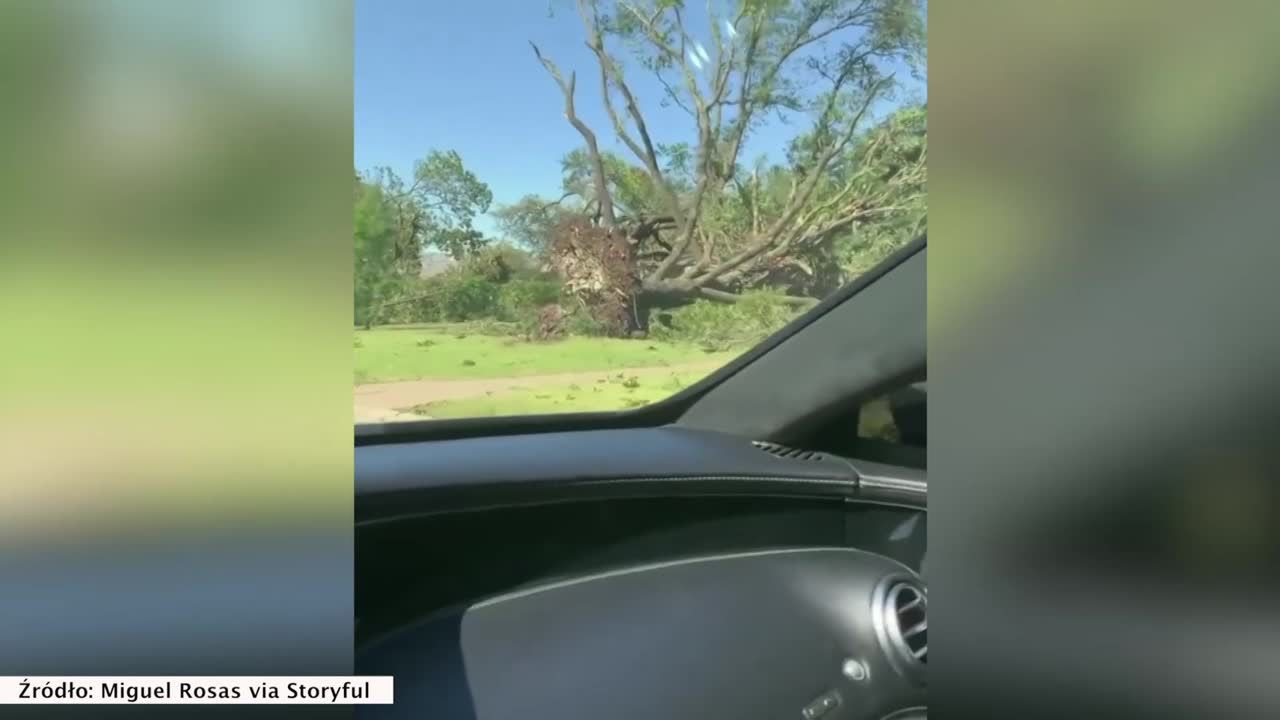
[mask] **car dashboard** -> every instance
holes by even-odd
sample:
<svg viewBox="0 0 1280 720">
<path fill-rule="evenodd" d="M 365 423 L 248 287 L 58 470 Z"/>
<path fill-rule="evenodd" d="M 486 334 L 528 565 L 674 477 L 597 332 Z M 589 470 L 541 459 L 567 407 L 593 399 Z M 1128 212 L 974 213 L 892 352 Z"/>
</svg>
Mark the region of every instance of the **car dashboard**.
<svg viewBox="0 0 1280 720">
<path fill-rule="evenodd" d="M 357 446 L 356 560 L 357 672 L 396 675 L 396 704 L 360 708 L 361 717 L 499 718 L 504 717 L 728 717 L 879 718 L 924 713 L 927 657 L 927 589 L 921 576 L 926 544 L 926 485 L 923 471 L 883 466 L 709 432 L 668 427 Z"/>
</svg>

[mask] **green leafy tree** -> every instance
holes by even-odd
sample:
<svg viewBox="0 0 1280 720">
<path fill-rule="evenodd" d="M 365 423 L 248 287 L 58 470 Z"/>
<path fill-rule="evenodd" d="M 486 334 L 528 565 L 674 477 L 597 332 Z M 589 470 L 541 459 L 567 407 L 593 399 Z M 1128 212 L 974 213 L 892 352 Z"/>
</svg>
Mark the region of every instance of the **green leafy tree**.
<svg viewBox="0 0 1280 720">
<path fill-rule="evenodd" d="M 517 202 L 497 208 L 492 214 L 504 236 L 539 261 L 544 260 L 556 228 L 572 217 L 586 212 L 580 203 L 566 204 L 572 197 L 567 193 L 558 200 L 551 200 L 535 195 L 526 195 Z"/>
<path fill-rule="evenodd" d="M 491 282 L 502 284 L 513 280 L 541 278 L 538 262 L 529 252 L 508 243 L 492 243 L 466 259 L 460 266 L 464 272 L 481 277 Z"/>
<path fill-rule="evenodd" d="M 860 191 L 865 197 L 873 198 L 881 212 L 869 221 L 853 224 L 846 228 L 838 226 L 832 234 L 834 251 L 845 278 L 858 276 L 927 230 L 927 186 L 925 168 L 927 156 L 927 115 L 925 106 L 912 106 L 896 112 L 874 131 L 871 139 L 854 158 L 855 168 L 866 168 Z"/>
<path fill-rule="evenodd" d="M 823 296 L 866 270 L 924 231 L 927 211 L 926 168 L 927 143 L 925 106 L 907 106 L 856 136 L 846 149 L 828 163 L 824 176 L 813 186 L 810 203 L 784 230 L 781 241 L 719 280 L 737 288 L 777 287 L 804 294 Z M 741 253 L 751 247 L 740 238 L 753 238 L 785 216 L 792 198 L 803 181 L 805 170 L 821 140 L 808 133 L 796 137 L 789 148 L 786 164 L 759 168 L 749 175 L 741 174 L 733 180 L 734 190 L 710 200 L 704 223 L 710 230 L 717 254 Z"/>
<path fill-rule="evenodd" d="M 397 237 L 395 211 L 378 185 L 365 182 L 357 176 L 355 186 L 354 225 L 354 307 L 356 324 L 367 326 L 375 322 L 379 307 L 400 292 L 403 286 L 404 273 L 397 265 Z"/>
<path fill-rule="evenodd" d="M 475 217 L 487 212 L 492 202 L 492 193 L 489 187 L 467 168 L 456 151 L 433 151 L 415 164 L 411 181 L 407 182 L 389 168 L 380 168 L 373 173 L 393 210 L 397 235 L 397 256 L 400 261 L 420 266 L 419 256 L 426 248 L 435 248 L 459 260 L 483 246 L 487 240 L 472 226 Z"/>
</svg>

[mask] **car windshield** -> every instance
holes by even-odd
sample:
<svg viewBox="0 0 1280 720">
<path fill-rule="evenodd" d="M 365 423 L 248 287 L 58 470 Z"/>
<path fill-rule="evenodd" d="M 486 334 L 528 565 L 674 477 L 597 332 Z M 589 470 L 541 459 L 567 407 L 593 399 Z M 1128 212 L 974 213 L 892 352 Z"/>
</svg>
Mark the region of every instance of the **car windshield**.
<svg viewBox="0 0 1280 720">
<path fill-rule="evenodd" d="M 703 378 L 923 233 L 926 220 L 926 123 L 925 6 L 917 0 L 670 3 L 666 0 L 490 0 L 473 4 L 357 0 L 355 50 L 354 305 L 355 422 L 361 423 L 629 409 L 661 400 Z"/>
</svg>

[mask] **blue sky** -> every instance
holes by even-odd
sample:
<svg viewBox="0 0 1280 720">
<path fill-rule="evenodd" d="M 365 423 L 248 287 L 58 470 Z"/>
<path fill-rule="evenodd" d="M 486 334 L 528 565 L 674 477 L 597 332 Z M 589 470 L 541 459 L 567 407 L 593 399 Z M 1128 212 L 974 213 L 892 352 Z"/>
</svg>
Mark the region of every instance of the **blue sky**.
<svg viewBox="0 0 1280 720">
<path fill-rule="evenodd" d="M 603 146 L 628 154 L 614 139 L 600 99 L 598 68 L 583 41 L 582 27 L 572 3 L 556 0 L 554 17 L 549 17 L 549 0 L 355 0 L 354 163 L 359 171 L 386 165 L 408 178 L 414 161 L 434 149 L 455 149 L 474 173 L 492 188 L 496 204 L 514 202 L 527 193 L 559 196 L 561 156 L 581 144 L 581 138 L 563 118 L 563 96 L 534 56 L 528 42 L 532 41 L 566 73 L 578 71 L 577 112 L 596 131 Z M 690 140 L 691 120 L 677 108 L 661 108 L 662 89 L 655 80 L 638 68 L 628 75 L 656 142 Z M 758 131 L 745 149 L 744 160 L 766 152 L 776 157 L 786 141 L 798 131 L 800 118 L 790 126 L 774 122 Z M 497 230 L 489 217 L 477 222 L 479 229 L 491 233 Z"/>
</svg>

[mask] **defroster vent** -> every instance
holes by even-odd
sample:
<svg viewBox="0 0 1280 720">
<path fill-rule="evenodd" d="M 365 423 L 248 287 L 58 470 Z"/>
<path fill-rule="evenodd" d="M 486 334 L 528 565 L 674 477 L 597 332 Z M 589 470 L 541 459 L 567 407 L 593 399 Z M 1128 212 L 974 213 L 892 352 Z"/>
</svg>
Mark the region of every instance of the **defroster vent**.
<svg viewBox="0 0 1280 720">
<path fill-rule="evenodd" d="M 824 454 L 817 452 L 793 448 L 769 442 L 759 441 L 753 441 L 752 444 L 759 449 L 777 457 L 786 459 L 807 460 L 815 461 L 824 459 Z"/>
</svg>

